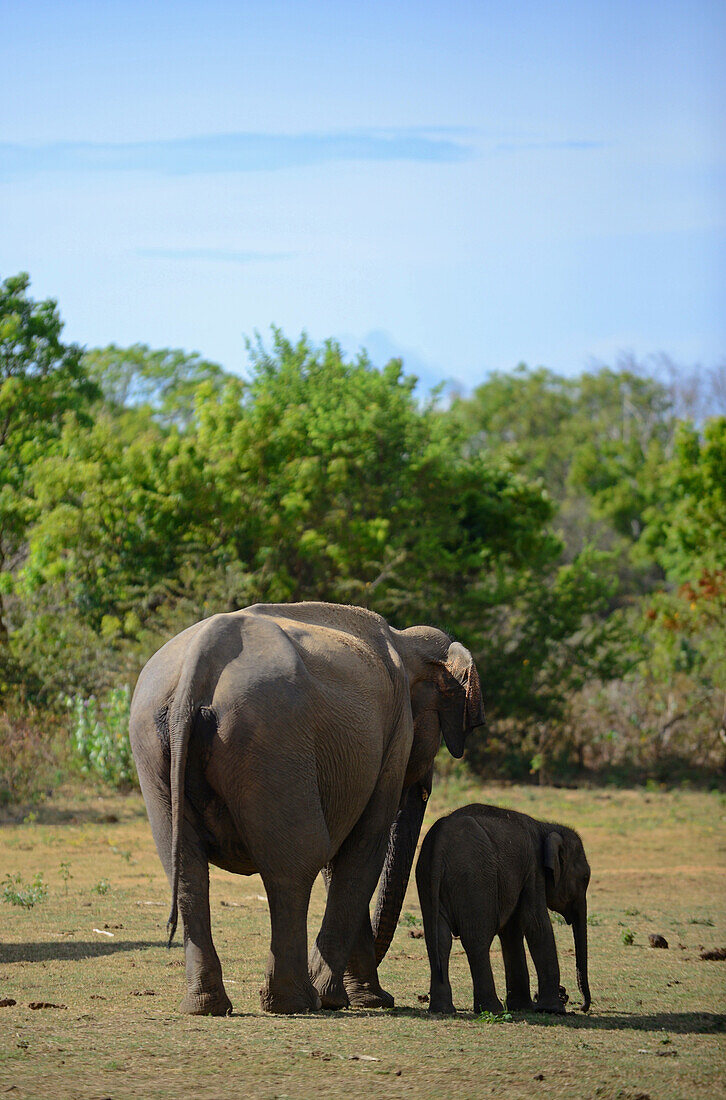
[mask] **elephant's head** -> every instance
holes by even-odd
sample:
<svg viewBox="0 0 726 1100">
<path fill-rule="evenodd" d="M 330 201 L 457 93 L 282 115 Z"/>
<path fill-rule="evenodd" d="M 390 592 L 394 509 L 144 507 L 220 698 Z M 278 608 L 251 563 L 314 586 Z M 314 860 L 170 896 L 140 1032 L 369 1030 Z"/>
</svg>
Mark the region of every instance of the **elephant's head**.
<svg viewBox="0 0 726 1100">
<path fill-rule="evenodd" d="M 414 739 L 406 773 L 400 807 L 392 828 L 373 923 L 378 962 L 384 957 L 392 939 L 402 906 L 427 802 L 432 784 L 434 758 L 443 740 L 451 754 L 458 759 L 463 755 L 466 737 L 470 730 L 484 723 L 480 682 L 472 655 L 465 647 L 441 631 L 426 627 L 414 627 L 403 631 L 392 631 L 397 649 L 407 671 L 414 731 Z"/>
<path fill-rule="evenodd" d="M 590 869 L 580 837 L 572 830 L 562 826 L 553 826 L 545 833 L 543 849 L 547 902 L 548 908 L 560 913 L 572 927 L 575 949 L 578 986 L 583 997 L 583 1012 L 589 1009 L 591 1001 L 588 977 L 587 942 L 587 901 L 586 894 L 590 879 Z"/>
</svg>

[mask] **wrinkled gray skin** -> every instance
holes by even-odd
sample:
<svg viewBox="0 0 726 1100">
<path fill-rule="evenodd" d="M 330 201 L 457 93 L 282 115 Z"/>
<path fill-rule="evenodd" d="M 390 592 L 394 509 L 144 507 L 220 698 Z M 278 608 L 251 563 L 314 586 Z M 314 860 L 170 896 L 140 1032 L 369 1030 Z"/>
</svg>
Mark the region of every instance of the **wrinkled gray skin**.
<svg viewBox="0 0 726 1100">
<path fill-rule="evenodd" d="M 454 756 L 461 757 L 467 731 L 482 722 L 479 680 L 470 653 L 442 632 L 425 626 L 397 632 L 378 615 L 362 609 L 321 603 L 259 605 L 199 622 L 168 642 L 143 668 L 132 700 L 130 726 L 131 743 L 156 846 L 171 886 L 170 943 L 180 913 L 183 920 L 187 989 L 181 1008 L 187 1013 L 223 1015 L 231 1011 L 210 929 L 208 863 L 241 874 L 261 873 L 270 906 L 271 944 L 261 1002 L 268 1011 L 289 1013 L 347 1006 L 390 1006 L 394 1000 L 378 984 L 376 951 L 384 955 L 398 917 L 430 785 L 433 759 L 442 737 Z M 311 886 L 323 869 L 329 894 L 322 926 L 308 959 L 306 922 Z M 376 944 L 369 914 L 369 903 L 386 856 L 391 843 L 376 919 Z"/>
<path fill-rule="evenodd" d="M 560 913 L 573 928 L 578 985 L 583 997 L 583 1011 L 589 1010 L 590 998 L 587 967 L 586 895 L 591 873 L 579 835 L 566 826 L 541 822 L 519 812 L 474 803 L 436 821 L 424 840 L 415 872 L 431 969 L 429 1012 L 455 1013 L 447 970 L 453 934 L 460 937 L 472 972 L 475 1011 L 502 1012 L 502 1005 L 496 993 L 490 962 L 490 946 L 495 935 L 499 935 L 503 951 L 507 991 L 507 1009 L 564 1013 L 559 996 L 559 964 L 548 908 Z M 538 1001 L 532 1003 L 524 943 L 525 937 L 538 974 Z"/>
</svg>

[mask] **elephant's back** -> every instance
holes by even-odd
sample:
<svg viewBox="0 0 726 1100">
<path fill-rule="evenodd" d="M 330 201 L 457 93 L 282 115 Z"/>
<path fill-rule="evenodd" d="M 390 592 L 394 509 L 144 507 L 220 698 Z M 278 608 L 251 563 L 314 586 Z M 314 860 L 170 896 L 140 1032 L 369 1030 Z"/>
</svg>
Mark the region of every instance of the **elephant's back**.
<svg viewBox="0 0 726 1100">
<path fill-rule="evenodd" d="M 211 702 L 218 728 L 208 770 L 211 783 L 227 801 L 241 806 L 256 799 L 261 788 L 278 789 L 286 800 L 290 792 L 319 805 L 335 850 L 364 810 L 380 774 L 392 726 L 391 711 L 394 694 L 388 669 L 366 644 L 347 633 L 313 624 L 286 621 L 283 616 L 240 614 L 242 644 L 240 652 L 221 670 Z"/>
</svg>

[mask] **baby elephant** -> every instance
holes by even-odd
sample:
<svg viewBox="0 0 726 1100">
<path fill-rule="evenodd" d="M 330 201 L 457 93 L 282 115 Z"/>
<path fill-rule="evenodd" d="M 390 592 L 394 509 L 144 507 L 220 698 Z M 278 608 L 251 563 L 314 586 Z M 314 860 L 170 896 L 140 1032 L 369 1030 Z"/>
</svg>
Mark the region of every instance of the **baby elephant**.
<svg viewBox="0 0 726 1100">
<path fill-rule="evenodd" d="M 541 822 L 519 812 L 475 803 L 459 809 L 435 822 L 424 841 L 415 871 L 431 971 L 429 1012 L 454 1013 L 448 966 L 453 934 L 460 937 L 471 968 L 474 991 L 474 1011 L 503 1011 L 494 984 L 489 955 L 494 935 L 500 936 L 506 975 L 506 1008 L 564 1013 L 559 994 L 559 964 L 548 907 L 560 913 L 573 928 L 578 984 L 586 1012 L 591 1003 L 587 971 L 586 893 L 591 872 L 579 836 L 567 826 Z M 523 936 L 527 943 L 538 973 L 538 999 L 532 1003 Z"/>
</svg>

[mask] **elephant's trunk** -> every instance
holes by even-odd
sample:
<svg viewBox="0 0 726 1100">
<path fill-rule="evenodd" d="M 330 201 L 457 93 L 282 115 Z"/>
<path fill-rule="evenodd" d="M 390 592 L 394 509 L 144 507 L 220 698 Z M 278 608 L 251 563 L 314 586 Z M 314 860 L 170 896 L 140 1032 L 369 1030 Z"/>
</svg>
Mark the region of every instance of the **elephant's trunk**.
<svg viewBox="0 0 726 1100">
<path fill-rule="evenodd" d="M 375 942 L 376 960 L 378 964 L 385 956 L 396 929 L 406 891 L 427 801 L 432 786 L 432 771 L 425 778 L 413 784 L 404 791 L 397 815 L 391 827 L 386 858 L 383 870 L 372 924 Z"/>
<path fill-rule="evenodd" d="M 578 987 L 583 998 L 582 1011 L 588 1011 L 591 1003 L 591 998 L 588 978 L 587 935 L 587 903 L 585 899 L 577 907 L 572 923 L 576 962 L 576 970 Z"/>
</svg>

